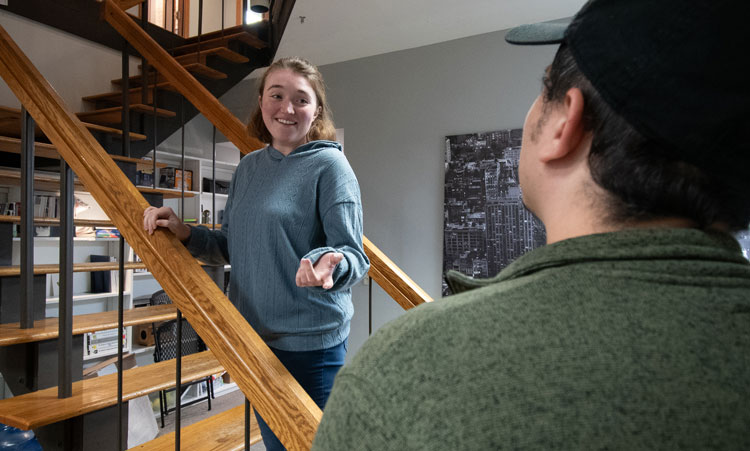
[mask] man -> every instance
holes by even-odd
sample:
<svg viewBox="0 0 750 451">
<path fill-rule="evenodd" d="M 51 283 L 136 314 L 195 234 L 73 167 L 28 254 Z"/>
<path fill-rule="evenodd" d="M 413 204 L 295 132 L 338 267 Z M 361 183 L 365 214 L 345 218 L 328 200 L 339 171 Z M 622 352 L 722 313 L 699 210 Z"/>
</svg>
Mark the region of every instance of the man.
<svg viewBox="0 0 750 451">
<path fill-rule="evenodd" d="M 511 43 L 561 43 L 557 56 L 545 74 L 543 91 L 526 116 L 519 172 L 525 203 L 546 225 L 548 245 L 522 256 L 493 279 L 478 281 L 454 275 L 449 279 L 459 295 L 415 309 L 377 332 L 338 376 L 315 441 L 314 450 L 590 449 L 750 449 L 750 266 L 730 233 L 747 227 L 750 220 L 750 98 L 746 71 L 740 69 L 750 38 L 738 19 L 747 17 L 748 7 L 741 1 L 594 0 L 585 5 L 567 28 L 552 23 L 521 27 L 506 34 Z"/>
</svg>

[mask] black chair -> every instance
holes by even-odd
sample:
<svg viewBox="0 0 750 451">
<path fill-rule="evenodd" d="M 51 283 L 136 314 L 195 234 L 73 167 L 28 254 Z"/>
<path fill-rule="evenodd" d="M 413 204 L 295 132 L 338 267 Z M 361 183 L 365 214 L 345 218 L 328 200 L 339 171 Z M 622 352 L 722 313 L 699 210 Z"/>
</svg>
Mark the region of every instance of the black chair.
<svg viewBox="0 0 750 451">
<path fill-rule="evenodd" d="M 155 343 L 154 362 L 160 362 L 176 358 L 177 350 L 177 320 L 171 320 L 154 326 L 154 339 Z M 181 348 L 182 356 L 186 356 L 194 353 L 201 352 L 208 348 L 185 318 L 182 318 L 182 331 Z M 182 405 L 187 406 L 207 400 L 208 404 L 208 410 L 211 410 L 211 400 L 214 396 L 213 377 L 209 376 L 183 385 L 179 397 L 193 384 L 206 383 L 206 396 L 200 397 Z M 164 417 L 170 412 L 174 411 L 175 407 L 169 408 L 167 401 L 167 393 L 176 389 L 172 388 L 165 390 L 159 391 L 160 414 L 162 429 L 164 425 Z M 172 302 L 164 292 L 160 291 L 151 296 L 152 306 L 156 301 L 164 305 Z"/>
</svg>

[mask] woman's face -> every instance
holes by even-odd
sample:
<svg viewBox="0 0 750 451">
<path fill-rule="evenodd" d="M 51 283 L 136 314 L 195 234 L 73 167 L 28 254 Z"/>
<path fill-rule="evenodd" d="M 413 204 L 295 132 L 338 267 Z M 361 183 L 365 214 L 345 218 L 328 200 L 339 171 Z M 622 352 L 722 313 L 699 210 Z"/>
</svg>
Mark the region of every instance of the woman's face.
<svg viewBox="0 0 750 451">
<path fill-rule="evenodd" d="M 268 74 L 262 94 L 259 99 L 263 120 L 272 138 L 272 146 L 286 155 L 307 141 L 307 135 L 311 125 L 317 116 L 320 108 L 314 91 L 308 80 L 303 76 L 289 69 L 277 69 Z"/>
</svg>

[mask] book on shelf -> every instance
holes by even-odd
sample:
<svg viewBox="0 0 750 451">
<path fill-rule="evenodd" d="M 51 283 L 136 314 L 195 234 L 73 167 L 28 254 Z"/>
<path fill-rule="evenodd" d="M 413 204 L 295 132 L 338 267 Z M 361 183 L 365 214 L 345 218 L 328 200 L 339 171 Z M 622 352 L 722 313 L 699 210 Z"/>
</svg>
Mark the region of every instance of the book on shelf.
<svg viewBox="0 0 750 451">
<path fill-rule="evenodd" d="M 90 332 L 85 334 L 84 358 L 117 353 L 118 344 L 117 335 L 117 329 L 111 329 L 94 332 Z M 125 328 L 123 331 L 123 349 L 127 349 L 127 334 Z"/>
<path fill-rule="evenodd" d="M 95 238 L 120 238 L 120 233 L 118 229 L 113 227 L 95 227 Z"/>
</svg>

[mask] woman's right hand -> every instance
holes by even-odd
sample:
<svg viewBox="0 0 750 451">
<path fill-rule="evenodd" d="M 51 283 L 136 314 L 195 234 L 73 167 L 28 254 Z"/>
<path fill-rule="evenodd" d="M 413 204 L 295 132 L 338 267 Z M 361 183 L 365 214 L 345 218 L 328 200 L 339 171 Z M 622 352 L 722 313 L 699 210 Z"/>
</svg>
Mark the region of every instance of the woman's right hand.
<svg viewBox="0 0 750 451">
<path fill-rule="evenodd" d="M 179 240 L 185 242 L 190 236 L 191 232 L 191 228 L 183 223 L 177 216 L 173 210 L 169 207 L 162 207 L 158 208 L 151 206 L 144 211 L 143 218 L 143 224 L 144 228 L 151 236 L 158 227 L 165 227 L 172 231 Z"/>
</svg>

